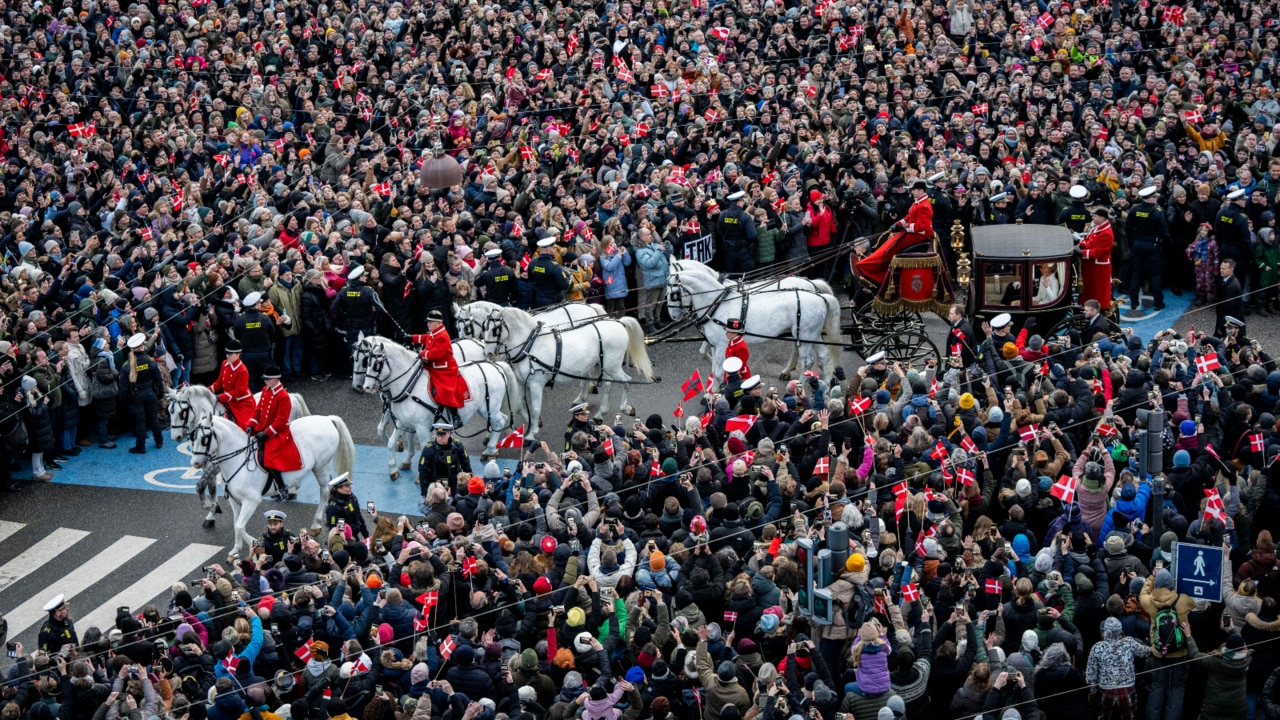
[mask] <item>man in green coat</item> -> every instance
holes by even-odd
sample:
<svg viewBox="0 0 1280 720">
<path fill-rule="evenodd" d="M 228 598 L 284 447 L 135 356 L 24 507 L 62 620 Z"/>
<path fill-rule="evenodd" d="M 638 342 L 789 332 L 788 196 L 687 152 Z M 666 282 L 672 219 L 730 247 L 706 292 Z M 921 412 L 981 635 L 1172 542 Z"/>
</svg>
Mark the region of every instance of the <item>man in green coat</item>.
<svg viewBox="0 0 1280 720">
<path fill-rule="evenodd" d="M 1189 657 L 1193 659 L 1196 671 L 1205 673 L 1204 703 L 1201 710 L 1200 720 L 1237 720 L 1246 716 L 1247 709 L 1246 690 L 1247 672 L 1251 654 L 1239 632 L 1233 630 L 1227 638 L 1220 651 L 1206 654 L 1200 652 L 1191 633 L 1190 625 L 1183 622 L 1183 629 L 1187 636 Z"/>
<path fill-rule="evenodd" d="M 268 297 L 279 316 L 278 328 L 283 339 L 282 367 L 285 377 L 290 378 L 302 375 L 303 353 L 303 344 L 301 336 L 300 308 L 301 304 L 302 285 L 295 277 L 289 264 L 281 262 L 278 267 L 275 281 L 268 290 Z"/>
</svg>

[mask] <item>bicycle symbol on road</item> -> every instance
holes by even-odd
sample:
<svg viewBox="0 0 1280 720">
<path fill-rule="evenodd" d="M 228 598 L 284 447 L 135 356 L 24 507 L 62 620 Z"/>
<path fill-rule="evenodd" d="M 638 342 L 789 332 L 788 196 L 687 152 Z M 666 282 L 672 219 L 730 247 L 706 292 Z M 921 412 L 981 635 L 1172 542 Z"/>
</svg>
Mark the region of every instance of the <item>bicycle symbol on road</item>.
<svg viewBox="0 0 1280 720">
<path fill-rule="evenodd" d="M 197 487 L 197 483 L 202 476 L 202 470 L 196 469 L 189 466 L 177 467 L 162 468 L 150 471 L 144 474 L 144 480 L 149 483 L 161 487 L 175 489 L 193 490 Z M 190 484 L 177 484 L 160 481 L 156 478 L 164 473 L 181 472 L 180 480 L 190 481 Z M 189 442 L 184 442 L 178 445 L 177 450 L 188 457 L 192 455 L 189 446 Z"/>
</svg>

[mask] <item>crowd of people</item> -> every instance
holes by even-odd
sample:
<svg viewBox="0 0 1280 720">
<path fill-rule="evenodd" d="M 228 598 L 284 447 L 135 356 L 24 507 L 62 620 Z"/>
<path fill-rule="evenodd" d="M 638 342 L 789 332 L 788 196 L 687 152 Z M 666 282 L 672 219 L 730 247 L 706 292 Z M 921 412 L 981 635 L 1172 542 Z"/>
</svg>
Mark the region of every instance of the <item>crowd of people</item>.
<svg viewBox="0 0 1280 720">
<path fill-rule="evenodd" d="M 767 268 L 842 280 L 853 239 L 901 231 L 860 267 L 871 278 L 905 244 L 995 223 L 1062 223 L 1078 235 L 1090 318 L 1110 309 L 1116 279 L 1136 316 L 1145 289 L 1161 309 L 1166 289 L 1217 309 L 1213 333 L 1110 339 L 1105 322 L 1056 340 L 998 320 L 975 329 L 956 308 L 947 355 L 921 370 L 878 362 L 768 392 L 747 365 L 718 379 L 702 416 L 609 427 L 574 408 L 563 447 L 532 447 L 516 474 L 472 462 L 444 425 L 419 465 L 424 521 L 364 516 L 348 481 L 334 486 L 324 535 L 292 534 L 276 510 L 253 554 L 174 589 L 169 606 L 133 609 L 110 628 L 78 628 L 58 597 L 35 649 L 19 645 L 0 691 L 0 719 L 427 720 L 648 720 L 987 718 L 1280 718 L 1280 613 L 1276 604 L 1280 371 L 1242 321 L 1278 310 L 1280 162 L 1276 3 L 1072 3 L 713 0 L 606 4 L 358 2 L 35 3 L 5 7 L 0 72 L 0 225 L 0 490 L 49 479 L 77 454 L 109 452 L 130 431 L 134 453 L 159 445 L 165 388 L 236 375 L 222 400 L 245 426 L 274 429 L 280 418 L 243 418 L 244 387 L 345 374 L 360 332 L 407 339 L 453 331 L 454 306 L 478 299 L 529 308 L 576 300 L 662 325 L 662 290 L 673 258 L 694 257 L 732 274 Z M 1174 541 L 1226 548 L 1221 605 L 1178 594 L 1169 568 Z M 437 148 L 462 164 L 462 182 L 438 191 L 421 186 L 418 173 Z M 846 559 L 810 584 L 807 545 Z M 1139 431 L 1157 436 L 1163 453 L 1134 456 Z M 829 614 L 810 610 L 820 587 L 833 599 Z"/>
</svg>

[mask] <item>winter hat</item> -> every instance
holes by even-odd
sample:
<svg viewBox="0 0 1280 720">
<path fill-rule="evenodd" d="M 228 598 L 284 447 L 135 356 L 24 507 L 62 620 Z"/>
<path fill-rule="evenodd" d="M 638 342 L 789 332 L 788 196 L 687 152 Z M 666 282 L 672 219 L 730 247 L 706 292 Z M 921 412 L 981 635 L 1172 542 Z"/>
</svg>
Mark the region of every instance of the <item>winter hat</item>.
<svg viewBox="0 0 1280 720">
<path fill-rule="evenodd" d="M 592 650 L 592 635 L 588 632 L 581 632 L 574 638 L 574 649 L 579 653 L 586 653 Z"/>
<path fill-rule="evenodd" d="M 973 409 L 975 405 L 975 401 L 973 395 L 967 392 L 961 395 L 959 399 L 959 404 L 960 408 L 967 410 Z"/>
<path fill-rule="evenodd" d="M 734 666 L 731 662 L 726 660 L 721 662 L 718 666 L 716 673 L 718 678 L 721 682 L 728 683 L 736 680 L 736 672 Z"/>
<path fill-rule="evenodd" d="M 665 556 L 659 551 L 655 550 L 651 555 L 649 561 L 649 567 L 652 572 L 660 572 L 665 570 L 666 562 Z"/>
<path fill-rule="evenodd" d="M 1245 642 L 1241 634 L 1237 632 L 1232 632 L 1228 637 L 1225 644 L 1226 650 L 1238 650 L 1245 647 Z"/>
<path fill-rule="evenodd" d="M 864 555 L 860 553 L 851 553 L 845 564 L 846 570 L 852 573 L 858 573 L 863 572 L 866 568 L 866 559 Z"/>
<path fill-rule="evenodd" d="M 501 470 L 496 461 L 490 460 L 484 467 L 483 476 L 485 480 L 498 480 L 501 476 Z"/>
<path fill-rule="evenodd" d="M 987 413 L 987 422 L 990 424 L 997 425 L 1001 424 L 1004 418 L 1004 413 L 1002 409 L 998 407 L 991 407 Z"/>
<path fill-rule="evenodd" d="M 896 720 L 892 710 L 885 705 L 878 710 L 876 720 Z"/>
<path fill-rule="evenodd" d="M 1030 496 L 1032 488 L 1029 480 L 1025 478 L 1020 478 L 1015 485 L 1015 491 L 1017 496 L 1025 498 Z"/>
<path fill-rule="evenodd" d="M 1166 569 L 1162 568 L 1156 571 L 1155 576 L 1155 585 L 1157 589 L 1174 589 L 1174 584 L 1172 574 Z"/>
<path fill-rule="evenodd" d="M 625 677 L 626 681 L 634 685 L 638 685 L 645 682 L 645 674 L 643 668 L 637 666 L 633 666 L 626 672 Z"/>
<path fill-rule="evenodd" d="M 749 638 L 743 638 L 737 642 L 737 647 L 739 654 L 750 654 L 758 651 L 758 646 L 754 641 Z"/>
<path fill-rule="evenodd" d="M 1040 573 L 1047 573 L 1053 568 L 1053 560 L 1050 552 L 1046 549 L 1042 549 L 1036 556 L 1034 564 L 1035 570 Z"/>
<path fill-rule="evenodd" d="M 1123 538 L 1115 534 L 1113 534 L 1107 538 L 1104 544 L 1106 551 L 1110 554 L 1117 555 L 1123 553 L 1125 550 L 1125 542 Z"/>
<path fill-rule="evenodd" d="M 1182 468 L 1189 467 L 1190 463 L 1190 455 L 1188 451 L 1184 449 L 1178 449 L 1173 456 L 1173 466 L 1176 468 Z"/>
<path fill-rule="evenodd" d="M 670 703 L 668 699 L 662 695 L 650 701 L 650 707 L 654 720 L 663 720 L 670 712 Z"/>
<path fill-rule="evenodd" d="M 540 576 L 533 582 L 533 590 L 536 595 L 543 595 L 551 592 L 553 588 L 548 578 L 544 576 Z"/>
<path fill-rule="evenodd" d="M 570 627 L 579 627 L 584 625 L 586 620 L 585 613 L 580 607 L 574 607 L 569 609 L 567 616 L 567 625 Z"/>
<path fill-rule="evenodd" d="M 483 495 L 485 491 L 485 481 L 480 477 L 472 476 L 468 482 L 467 486 L 469 495 Z"/>
<path fill-rule="evenodd" d="M 1121 492 L 1121 499 L 1128 501 L 1132 501 L 1136 498 L 1137 490 L 1135 484 L 1129 483 L 1122 487 Z"/>
<path fill-rule="evenodd" d="M 1187 419 L 1180 422 L 1179 429 L 1181 436 L 1186 437 L 1191 437 L 1196 435 L 1197 426 L 1194 420 Z"/>
<path fill-rule="evenodd" d="M 905 704 L 901 696 L 895 694 L 888 699 L 886 705 L 894 714 L 895 718 L 900 718 L 905 715 L 906 711 Z"/>
<path fill-rule="evenodd" d="M 430 667 L 424 662 L 419 662 L 412 667 L 410 675 L 411 684 L 417 685 L 430 679 Z"/>
<path fill-rule="evenodd" d="M 760 629 L 765 633 L 771 633 L 777 630 L 781 620 L 776 616 L 771 614 L 765 614 L 761 616 L 759 623 Z"/>
</svg>

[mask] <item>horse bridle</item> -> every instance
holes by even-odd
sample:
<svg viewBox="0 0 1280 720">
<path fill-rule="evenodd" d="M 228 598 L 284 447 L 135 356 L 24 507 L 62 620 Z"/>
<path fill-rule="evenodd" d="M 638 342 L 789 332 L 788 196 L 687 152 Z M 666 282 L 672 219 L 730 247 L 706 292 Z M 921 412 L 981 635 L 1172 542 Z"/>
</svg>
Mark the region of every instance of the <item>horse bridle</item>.
<svg viewBox="0 0 1280 720">
<path fill-rule="evenodd" d="M 187 429 L 191 414 L 194 408 L 190 401 L 183 397 L 175 395 L 171 401 L 172 406 L 178 408 L 178 412 L 174 412 L 170 409 L 170 430 L 177 428 L 181 430 L 184 436 L 192 432 Z"/>
<path fill-rule="evenodd" d="M 234 476 L 252 460 L 256 458 L 255 450 L 257 443 L 253 436 L 249 434 L 249 441 L 243 449 L 220 455 L 213 455 L 214 435 L 211 418 L 205 418 L 198 422 L 196 426 L 192 431 L 190 445 L 193 460 L 199 455 L 205 458 L 204 472 L 216 471 L 220 472 L 222 462 L 240 455 L 246 456 L 232 473 L 221 473 L 224 478 L 228 479 Z"/>
<path fill-rule="evenodd" d="M 355 345 L 352 361 L 352 368 L 353 376 L 359 375 L 362 376 L 366 374 L 368 369 L 368 357 L 371 353 L 372 349 L 365 345 L 365 340 L 362 340 Z"/>
</svg>

